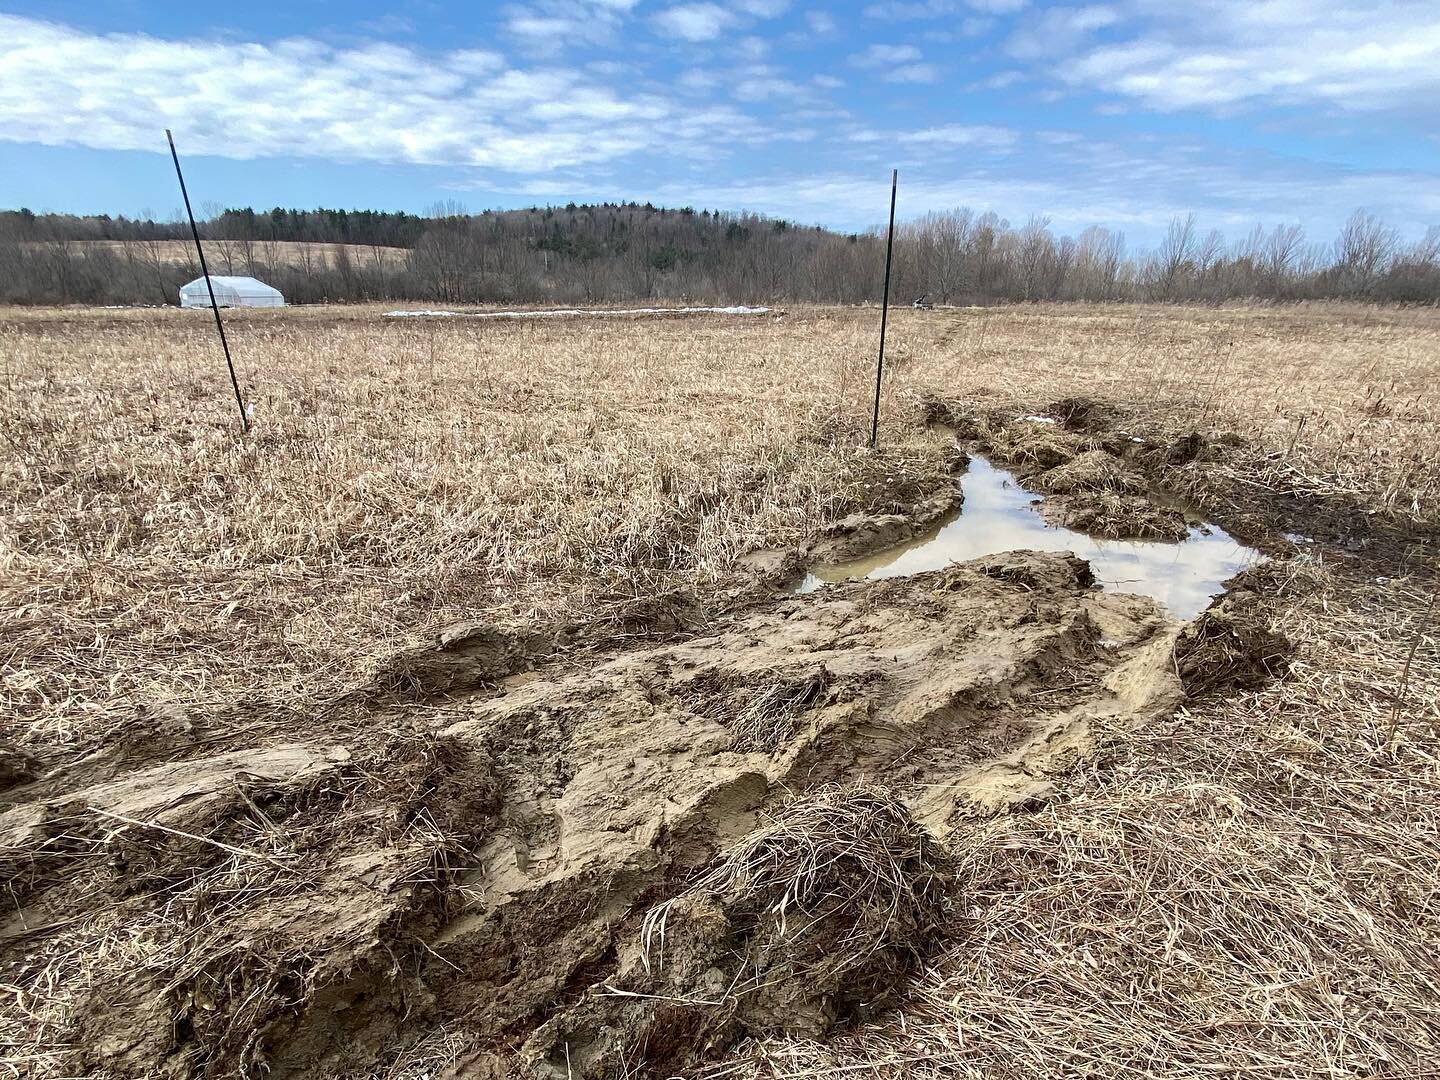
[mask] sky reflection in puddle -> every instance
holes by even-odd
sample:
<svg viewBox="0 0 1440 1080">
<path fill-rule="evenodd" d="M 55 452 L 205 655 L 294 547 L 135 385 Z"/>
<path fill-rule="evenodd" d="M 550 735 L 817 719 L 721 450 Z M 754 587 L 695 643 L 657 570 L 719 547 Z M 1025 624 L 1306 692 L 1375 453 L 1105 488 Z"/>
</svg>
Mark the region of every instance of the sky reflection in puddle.
<svg viewBox="0 0 1440 1080">
<path fill-rule="evenodd" d="M 1214 597 L 1224 591 L 1222 583 L 1242 569 L 1263 560 L 1263 556 L 1215 526 L 1192 527 L 1185 542 L 1101 540 L 1067 528 L 1047 524 L 1030 504 L 1038 497 L 1022 488 L 1009 472 L 996 468 L 980 456 L 973 456 L 961 483 L 966 498 L 960 513 L 905 544 L 840 563 L 812 567 L 795 591 L 804 594 L 834 582 L 913 575 L 990 554 L 1022 549 L 1072 552 L 1088 560 L 1097 582 L 1109 590 L 1150 595 L 1162 603 L 1175 617 L 1188 620 L 1203 611 Z"/>
</svg>

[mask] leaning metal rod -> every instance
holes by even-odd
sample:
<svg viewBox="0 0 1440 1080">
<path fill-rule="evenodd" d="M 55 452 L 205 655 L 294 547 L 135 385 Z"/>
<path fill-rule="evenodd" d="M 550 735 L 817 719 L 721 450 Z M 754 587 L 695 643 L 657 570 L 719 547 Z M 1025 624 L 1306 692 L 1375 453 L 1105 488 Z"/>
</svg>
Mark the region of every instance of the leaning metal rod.
<svg viewBox="0 0 1440 1080">
<path fill-rule="evenodd" d="M 250 423 L 229 348 L 196 224 L 171 131 L 166 129 L 167 139 L 175 166 L 197 253 L 209 296 L 216 325 L 224 353 L 241 420 L 242 432 L 249 433 Z"/>
<path fill-rule="evenodd" d="M 885 270 L 878 358 L 877 363 L 871 437 L 869 445 L 873 450 L 877 445 L 885 341 L 888 316 L 888 302 L 890 289 L 896 197 L 898 182 L 898 169 L 892 171 L 892 187 L 887 238 Z"/>
</svg>

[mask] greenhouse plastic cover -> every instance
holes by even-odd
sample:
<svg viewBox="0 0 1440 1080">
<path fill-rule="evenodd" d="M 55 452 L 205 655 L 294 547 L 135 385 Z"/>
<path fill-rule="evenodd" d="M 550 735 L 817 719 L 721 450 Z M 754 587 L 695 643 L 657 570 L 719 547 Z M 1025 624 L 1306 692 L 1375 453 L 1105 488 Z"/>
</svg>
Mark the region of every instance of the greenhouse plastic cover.
<svg viewBox="0 0 1440 1080">
<path fill-rule="evenodd" d="M 278 290 L 252 277 L 210 275 L 210 281 L 214 291 L 216 301 L 220 306 L 239 307 L 285 307 L 284 297 Z M 211 304 L 204 277 L 200 277 L 180 287 L 180 303 L 183 308 L 207 307 Z"/>
</svg>

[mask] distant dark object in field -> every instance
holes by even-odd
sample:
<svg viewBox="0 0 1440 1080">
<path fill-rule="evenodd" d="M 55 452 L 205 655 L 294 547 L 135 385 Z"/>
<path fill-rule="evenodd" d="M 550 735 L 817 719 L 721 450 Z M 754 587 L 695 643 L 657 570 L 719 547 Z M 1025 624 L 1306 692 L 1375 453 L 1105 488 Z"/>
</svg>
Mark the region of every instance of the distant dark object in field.
<svg viewBox="0 0 1440 1080">
<path fill-rule="evenodd" d="M 933 307 L 929 301 L 926 294 L 922 294 L 915 299 L 912 305 L 915 309 L 928 310 Z"/>
</svg>

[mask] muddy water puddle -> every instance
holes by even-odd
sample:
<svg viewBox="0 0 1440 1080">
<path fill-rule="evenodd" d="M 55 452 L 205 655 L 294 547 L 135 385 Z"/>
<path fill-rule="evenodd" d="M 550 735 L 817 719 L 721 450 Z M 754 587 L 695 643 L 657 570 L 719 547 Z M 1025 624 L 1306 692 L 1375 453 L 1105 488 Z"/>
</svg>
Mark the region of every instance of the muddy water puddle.
<svg viewBox="0 0 1440 1080">
<path fill-rule="evenodd" d="M 964 502 L 961 510 L 932 529 L 903 544 L 851 560 L 811 568 L 795 591 L 804 594 L 836 582 L 912 575 L 991 554 L 1016 550 L 1069 551 L 1087 560 L 1098 583 L 1108 590 L 1149 595 L 1163 604 L 1175 617 L 1188 620 L 1199 614 L 1223 589 L 1223 582 L 1241 570 L 1263 560 L 1263 556 L 1213 525 L 1193 524 L 1184 542 L 1100 539 L 1072 529 L 1048 524 L 1033 507 L 1038 496 L 1024 489 L 1011 474 L 974 455 L 962 480 Z"/>
</svg>

